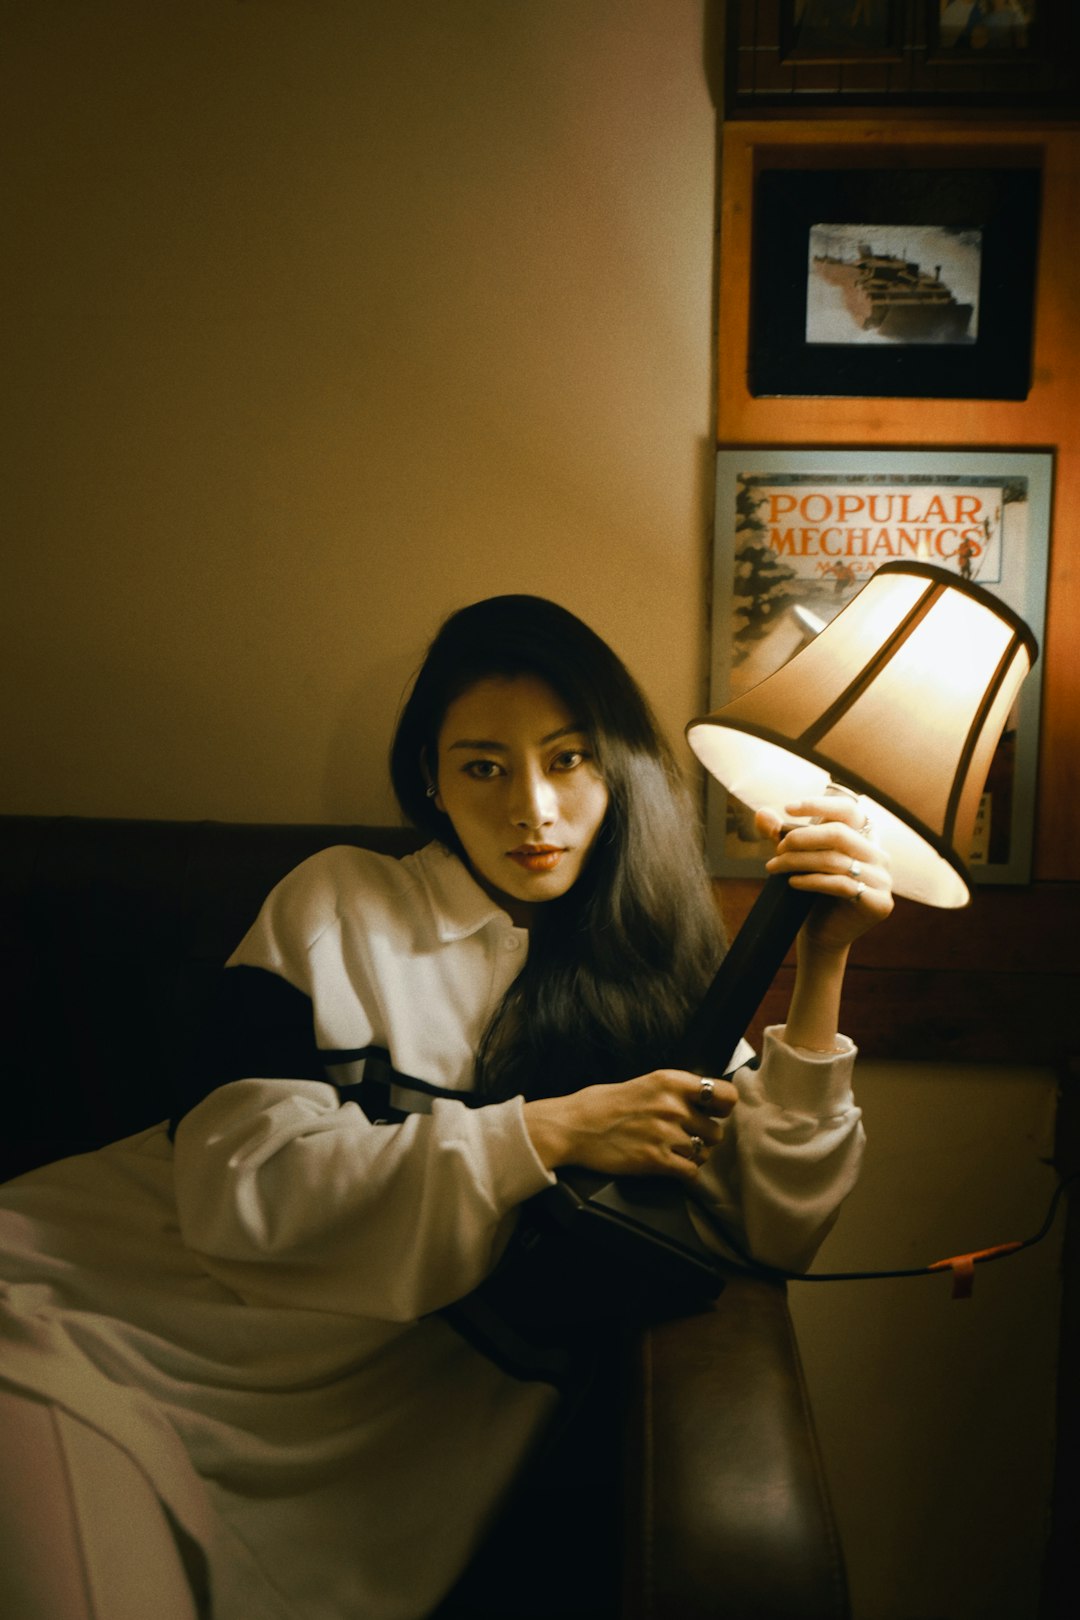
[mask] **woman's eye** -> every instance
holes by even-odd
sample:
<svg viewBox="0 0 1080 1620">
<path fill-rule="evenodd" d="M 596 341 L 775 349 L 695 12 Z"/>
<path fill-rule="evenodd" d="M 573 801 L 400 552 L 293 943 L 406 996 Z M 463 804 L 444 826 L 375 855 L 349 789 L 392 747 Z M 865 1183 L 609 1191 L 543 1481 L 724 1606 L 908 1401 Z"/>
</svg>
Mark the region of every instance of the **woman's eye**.
<svg viewBox="0 0 1080 1620">
<path fill-rule="evenodd" d="M 554 769 L 562 771 L 569 771 L 578 767 L 589 757 L 584 750 L 566 750 L 556 756 L 552 763 Z"/>
<path fill-rule="evenodd" d="M 501 773 L 501 767 L 497 762 L 490 760 L 475 760 L 469 762 L 463 767 L 465 774 L 477 780 L 485 781 L 491 780 Z"/>
</svg>

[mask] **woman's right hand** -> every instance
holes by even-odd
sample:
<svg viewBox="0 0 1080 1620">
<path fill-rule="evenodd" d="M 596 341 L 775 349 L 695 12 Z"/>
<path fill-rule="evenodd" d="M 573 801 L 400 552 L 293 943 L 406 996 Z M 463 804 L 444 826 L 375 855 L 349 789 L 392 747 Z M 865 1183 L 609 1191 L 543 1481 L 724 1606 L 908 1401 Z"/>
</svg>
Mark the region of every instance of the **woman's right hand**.
<svg viewBox="0 0 1080 1620">
<path fill-rule="evenodd" d="M 735 1086 L 721 1079 L 707 1081 L 684 1070 L 662 1069 L 625 1082 L 590 1086 L 567 1096 L 530 1101 L 524 1105 L 525 1123 L 539 1157 L 549 1171 L 570 1164 L 612 1175 L 662 1174 L 692 1180 L 722 1132 L 721 1121 L 729 1115 L 737 1099 Z"/>
</svg>

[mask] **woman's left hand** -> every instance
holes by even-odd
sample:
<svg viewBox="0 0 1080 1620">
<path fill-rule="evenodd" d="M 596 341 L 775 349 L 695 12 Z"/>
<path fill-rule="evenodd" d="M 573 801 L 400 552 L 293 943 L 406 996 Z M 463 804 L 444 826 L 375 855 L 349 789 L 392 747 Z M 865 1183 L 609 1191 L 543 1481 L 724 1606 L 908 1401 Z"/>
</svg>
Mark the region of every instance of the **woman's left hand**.
<svg viewBox="0 0 1080 1620">
<path fill-rule="evenodd" d="M 792 888 L 819 894 L 822 898 L 812 911 L 803 931 L 806 943 L 827 950 L 846 950 L 855 939 L 891 914 L 894 904 L 887 855 L 874 839 L 874 831 L 861 801 L 837 792 L 787 805 L 783 817 L 772 809 L 759 810 L 756 819 L 758 835 L 776 840 L 776 852 L 766 865 L 770 874 L 787 874 Z M 791 826 L 791 818 L 799 818 L 799 824 Z"/>
</svg>

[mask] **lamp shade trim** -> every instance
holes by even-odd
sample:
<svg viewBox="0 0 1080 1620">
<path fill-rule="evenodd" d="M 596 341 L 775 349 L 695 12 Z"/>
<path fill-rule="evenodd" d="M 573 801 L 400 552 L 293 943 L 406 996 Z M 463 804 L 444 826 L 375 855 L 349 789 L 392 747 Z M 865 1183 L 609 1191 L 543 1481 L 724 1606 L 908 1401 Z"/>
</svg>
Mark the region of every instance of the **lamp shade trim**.
<svg viewBox="0 0 1080 1620">
<path fill-rule="evenodd" d="M 812 748 L 829 732 L 870 686 L 893 659 L 930 612 L 945 590 L 940 583 L 930 582 L 928 588 L 910 610 L 902 621 L 848 686 L 802 734 L 799 739 L 800 743 Z"/>
<path fill-rule="evenodd" d="M 938 582 L 942 587 L 965 594 L 980 603 L 1008 625 L 1027 649 L 1032 666 L 1038 660 L 1038 640 L 1027 623 L 1009 604 L 983 587 L 937 564 L 910 561 L 899 559 L 880 564 L 871 578 L 892 574 L 906 574 Z"/>
<path fill-rule="evenodd" d="M 968 779 L 976 749 L 991 711 L 1008 676 L 1013 669 L 1018 655 L 1024 645 L 1023 638 L 1014 634 L 1000 660 L 978 710 L 971 723 L 954 777 L 944 820 L 944 834 L 953 843 L 960 801 Z"/>
</svg>

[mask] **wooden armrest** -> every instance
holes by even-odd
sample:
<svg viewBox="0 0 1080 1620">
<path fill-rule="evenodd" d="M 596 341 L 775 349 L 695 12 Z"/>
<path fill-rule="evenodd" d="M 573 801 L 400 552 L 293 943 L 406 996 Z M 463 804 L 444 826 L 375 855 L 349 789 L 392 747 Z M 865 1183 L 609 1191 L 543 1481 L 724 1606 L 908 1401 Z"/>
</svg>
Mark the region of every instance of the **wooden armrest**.
<svg viewBox="0 0 1080 1620">
<path fill-rule="evenodd" d="M 850 1615 L 842 1554 L 831 1510 L 783 1285 L 735 1273 L 711 1311 L 651 1328 L 642 1339 L 628 1416 L 628 1438 L 625 1614 L 629 1620 L 839 1620 Z"/>
</svg>

